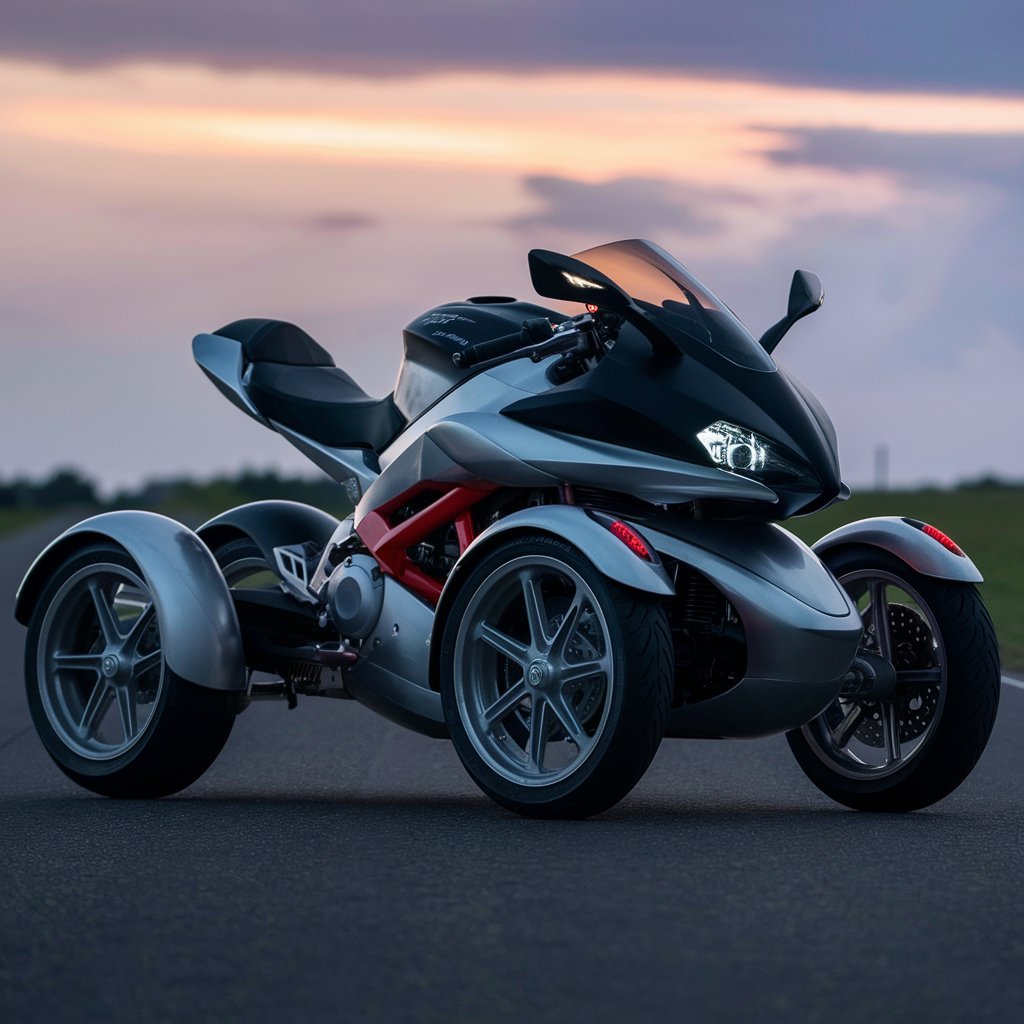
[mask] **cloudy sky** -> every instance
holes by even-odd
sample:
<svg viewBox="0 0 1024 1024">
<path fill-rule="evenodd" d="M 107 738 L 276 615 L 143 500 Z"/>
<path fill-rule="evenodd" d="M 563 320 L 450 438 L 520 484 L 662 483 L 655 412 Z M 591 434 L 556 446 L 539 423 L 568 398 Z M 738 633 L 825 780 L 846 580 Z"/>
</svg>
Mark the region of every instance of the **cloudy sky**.
<svg viewBox="0 0 1024 1024">
<path fill-rule="evenodd" d="M 4 0 L 0 28 L 0 478 L 75 463 L 111 487 L 153 476 L 271 466 L 301 470 L 303 458 L 220 399 L 190 360 L 190 336 L 242 316 L 275 316 L 303 324 L 372 395 L 393 388 L 405 322 L 436 302 L 492 291 L 531 296 L 524 253 L 534 245 L 570 252 L 621 237 L 649 237 L 674 253 L 730 304 L 757 335 L 782 313 L 793 268 L 814 269 L 826 283 L 825 309 L 797 326 L 775 354 L 822 398 L 837 423 L 845 476 L 853 484 L 871 482 L 875 447 L 888 444 L 894 482 L 950 481 L 987 472 L 1024 478 L 1024 241 L 1024 8 L 1018 2 L 771 3 L 562 2 L 471 0 L 366 5 L 333 0 L 181 0 L 174 4 L 120 0 Z"/>
</svg>

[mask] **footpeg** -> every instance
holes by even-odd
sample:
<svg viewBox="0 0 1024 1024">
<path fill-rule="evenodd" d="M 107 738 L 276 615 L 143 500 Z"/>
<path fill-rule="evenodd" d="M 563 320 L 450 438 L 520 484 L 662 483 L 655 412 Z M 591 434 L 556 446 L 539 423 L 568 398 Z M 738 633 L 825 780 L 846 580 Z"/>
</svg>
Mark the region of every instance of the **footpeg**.
<svg viewBox="0 0 1024 1024">
<path fill-rule="evenodd" d="M 315 649 L 315 660 L 320 664 L 333 668 L 343 668 L 352 664 L 358 659 L 358 652 L 353 648 L 343 643 L 336 644 L 318 644 Z"/>
</svg>

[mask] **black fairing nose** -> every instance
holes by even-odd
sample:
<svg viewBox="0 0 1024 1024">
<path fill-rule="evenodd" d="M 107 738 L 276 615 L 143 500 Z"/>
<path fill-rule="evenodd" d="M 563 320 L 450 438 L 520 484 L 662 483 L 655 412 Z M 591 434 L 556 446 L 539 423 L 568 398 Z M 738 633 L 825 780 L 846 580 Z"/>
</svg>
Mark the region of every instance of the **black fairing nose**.
<svg viewBox="0 0 1024 1024">
<path fill-rule="evenodd" d="M 802 444 L 799 453 L 812 468 L 820 481 L 820 494 L 807 496 L 808 500 L 795 507 L 791 515 L 797 512 L 808 513 L 830 504 L 840 493 L 842 485 L 836 432 L 828 414 L 812 392 L 788 373 L 780 368 L 777 375 L 790 391 L 799 407 L 793 410 L 795 421 L 803 420 L 803 429 L 795 432 L 801 435 Z"/>
</svg>

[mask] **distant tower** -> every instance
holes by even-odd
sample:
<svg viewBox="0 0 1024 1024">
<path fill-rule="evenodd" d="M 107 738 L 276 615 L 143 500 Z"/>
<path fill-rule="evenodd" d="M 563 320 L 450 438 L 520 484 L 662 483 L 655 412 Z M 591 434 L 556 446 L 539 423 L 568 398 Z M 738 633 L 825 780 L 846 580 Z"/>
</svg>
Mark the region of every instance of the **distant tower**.
<svg viewBox="0 0 1024 1024">
<path fill-rule="evenodd" d="M 887 491 L 889 488 L 889 449 L 888 444 L 882 443 L 877 446 L 875 450 L 875 491 Z"/>
</svg>

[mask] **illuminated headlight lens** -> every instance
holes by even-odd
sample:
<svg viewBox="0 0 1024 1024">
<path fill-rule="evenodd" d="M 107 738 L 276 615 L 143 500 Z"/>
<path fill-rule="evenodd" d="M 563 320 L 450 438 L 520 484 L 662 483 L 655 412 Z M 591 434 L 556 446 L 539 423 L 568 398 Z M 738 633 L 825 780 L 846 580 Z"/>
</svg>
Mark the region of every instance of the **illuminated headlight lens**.
<svg viewBox="0 0 1024 1024">
<path fill-rule="evenodd" d="M 726 421 L 716 421 L 698 433 L 697 437 L 715 465 L 731 471 L 758 478 L 767 483 L 812 488 L 819 487 L 819 482 L 809 467 L 780 445 L 750 430 Z"/>
</svg>

